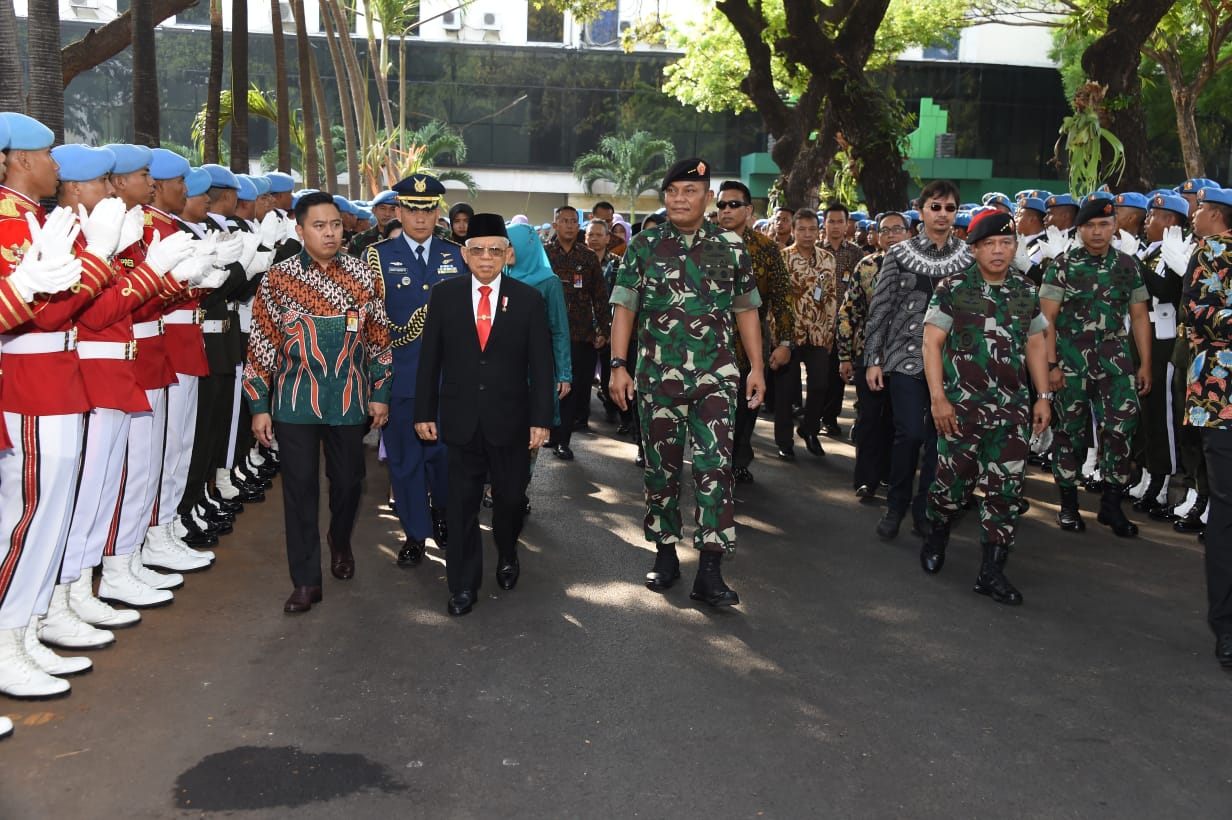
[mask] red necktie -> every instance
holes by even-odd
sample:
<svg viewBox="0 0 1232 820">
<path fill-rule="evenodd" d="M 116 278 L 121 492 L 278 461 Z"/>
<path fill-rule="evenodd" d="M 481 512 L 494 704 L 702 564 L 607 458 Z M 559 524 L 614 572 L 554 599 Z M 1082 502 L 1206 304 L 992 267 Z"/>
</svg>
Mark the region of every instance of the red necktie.
<svg viewBox="0 0 1232 820">
<path fill-rule="evenodd" d="M 491 329 L 492 316 L 489 295 L 493 289 L 487 285 L 479 287 L 480 297 L 478 304 L 476 325 L 481 351 L 485 348 Z"/>
</svg>

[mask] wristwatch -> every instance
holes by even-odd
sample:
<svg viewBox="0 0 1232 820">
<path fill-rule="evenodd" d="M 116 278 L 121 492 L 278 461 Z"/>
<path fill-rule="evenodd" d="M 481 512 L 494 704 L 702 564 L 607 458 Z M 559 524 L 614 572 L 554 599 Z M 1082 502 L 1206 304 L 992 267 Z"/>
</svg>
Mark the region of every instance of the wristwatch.
<svg viewBox="0 0 1232 820">
<path fill-rule="evenodd" d="M 794 351 L 796 347 L 794 341 L 786 340 L 779 342 L 778 346 L 787 348 L 790 351 Z"/>
<path fill-rule="evenodd" d="M 1059 362 L 1048 362 L 1048 370 L 1050 371 L 1054 370 L 1059 369 Z"/>
<path fill-rule="evenodd" d="M 614 369 L 617 368 L 623 368 L 627 366 L 627 362 L 626 359 L 618 357 L 613 357 L 610 361 L 610 367 Z"/>
<path fill-rule="evenodd" d="M 1045 391 L 1037 394 L 1037 399 L 1053 400 L 1055 397 L 1055 393 L 1052 391 Z"/>
</svg>

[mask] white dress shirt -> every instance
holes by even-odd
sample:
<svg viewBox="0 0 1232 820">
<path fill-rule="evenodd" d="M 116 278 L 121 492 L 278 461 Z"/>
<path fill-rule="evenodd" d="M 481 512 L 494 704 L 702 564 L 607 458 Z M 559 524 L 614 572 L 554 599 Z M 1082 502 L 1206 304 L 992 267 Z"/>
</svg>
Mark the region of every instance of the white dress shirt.
<svg viewBox="0 0 1232 820">
<path fill-rule="evenodd" d="M 414 240 L 406 233 L 403 231 L 402 236 L 406 241 L 411 250 L 413 255 L 417 255 L 417 249 L 421 246 L 424 250 L 423 258 L 426 265 L 430 256 L 432 236 L 429 236 L 422 244 Z"/>
<path fill-rule="evenodd" d="M 489 295 L 489 301 L 492 312 L 491 322 L 494 324 L 495 314 L 498 309 L 499 291 L 502 277 L 499 273 L 494 280 L 487 286 L 493 289 Z M 478 289 L 483 285 L 477 278 L 472 275 L 472 309 L 477 323 L 478 321 L 478 312 L 480 300 L 482 295 Z"/>
</svg>

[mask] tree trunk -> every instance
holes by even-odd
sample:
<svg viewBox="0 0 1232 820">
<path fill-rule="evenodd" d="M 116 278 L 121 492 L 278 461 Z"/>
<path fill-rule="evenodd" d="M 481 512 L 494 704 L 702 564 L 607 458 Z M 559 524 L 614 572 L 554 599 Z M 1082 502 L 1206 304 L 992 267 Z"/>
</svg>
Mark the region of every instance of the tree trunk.
<svg viewBox="0 0 1232 820">
<path fill-rule="evenodd" d="M 830 89 L 829 100 L 836 100 L 849 93 L 862 102 L 858 105 L 844 105 L 834 110 L 834 119 L 838 130 L 850 147 L 849 151 L 851 158 L 860 162 L 858 175 L 870 213 L 899 208 L 907 199 L 908 174 L 904 169 L 905 160 L 897 134 L 886 129 L 885 123 L 893 121 L 896 117 L 895 104 L 882 89 L 870 82 L 862 70 L 857 78 Z"/>
<path fill-rule="evenodd" d="M 1179 139 L 1181 146 L 1185 170 L 1187 178 L 1205 177 L 1205 162 L 1202 154 L 1195 116 L 1196 111 L 1197 95 L 1190 93 L 1188 89 L 1173 88 L 1173 98 Z"/>
<path fill-rule="evenodd" d="M 58 0 L 31 0 L 28 4 L 28 23 L 27 28 L 29 79 L 26 113 L 44 124 L 54 132 L 56 144 L 64 142 L 64 103 L 63 86 L 59 79 L 62 75 L 59 10 Z M 8 80 L 18 80 L 20 74 Z"/>
<path fill-rule="evenodd" d="M 236 173 L 249 173 L 249 137 L 248 96 L 249 84 L 248 61 L 248 37 L 247 0 L 232 0 L 232 57 L 231 61 L 232 77 L 232 105 L 230 167 Z"/>
<path fill-rule="evenodd" d="M 204 132 L 203 163 L 219 163 L 219 113 L 224 55 L 224 41 L 221 0 L 210 0 L 210 60 L 207 83 L 206 116 Z"/>
<path fill-rule="evenodd" d="M 1082 55 L 1081 65 L 1088 78 L 1107 86 L 1108 127 L 1124 145 L 1125 170 L 1117 187 L 1122 190 L 1148 191 L 1154 186 L 1145 127 L 1146 118 L 1141 108 L 1140 53 L 1147 40 L 1177 0 L 1118 0 L 1109 7 L 1105 33 L 1089 45 Z"/>
<path fill-rule="evenodd" d="M 326 190 L 333 194 L 337 189 L 337 171 L 332 129 L 322 82 L 317 66 L 314 50 L 310 55 L 312 92 L 315 98 L 317 110 L 320 114 L 320 126 L 324 166 L 327 183 Z"/>
<path fill-rule="evenodd" d="M 133 139 L 135 144 L 156 147 L 160 146 L 160 111 L 155 36 L 153 16 L 153 0 L 132 0 L 132 99 L 142 103 L 133 105 Z"/>
<path fill-rule="evenodd" d="M 400 152 L 405 153 L 406 149 L 406 73 L 405 69 L 406 53 L 406 32 L 401 32 L 399 39 L 399 118 L 398 143 Z"/>
<path fill-rule="evenodd" d="M 380 47 L 378 51 L 374 33 L 371 0 L 364 0 L 365 17 L 367 37 L 369 48 L 369 61 L 373 68 L 373 74 L 377 85 L 378 95 L 382 110 L 383 119 L 388 137 L 392 137 L 395 128 L 392 112 L 391 102 L 389 97 L 386 67 L 388 52 L 388 33 L 383 30 Z"/>
<path fill-rule="evenodd" d="M 303 165 L 302 178 L 308 188 L 320 188 L 319 159 L 317 145 L 317 123 L 311 86 L 313 73 L 310 42 L 306 30 L 304 5 L 302 0 L 290 0 L 296 31 L 296 47 L 304 142 L 302 157 Z"/>
<path fill-rule="evenodd" d="M 277 121 L 276 125 L 278 158 L 277 169 L 282 172 L 289 173 L 291 169 L 291 147 L 290 132 L 291 128 L 285 40 L 279 0 L 270 0 L 274 54 L 275 60 Z"/>
<path fill-rule="evenodd" d="M 360 144 L 356 126 L 366 114 L 366 97 L 355 93 L 356 86 L 347 53 L 351 43 L 344 16 L 336 4 L 330 0 L 321 0 L 324 24 L 337 82 L 341 118 L 344 130 L 344 141 L 348 175 L 348 198 L 357 198 L 359 171 L 358 155 Z M 356 59 L 354 69 L 358 75 L 358 63 Z M 361 112 L 361 103 L 365 106 Z"/>
<path fill-rule="evenodd" d="M 20 81 L 23 69 L 18 42 L 16 18 L 11 0 L 0 0 L 0 76 L 11 78 L 11 82 L 0 84 L 0 110 L 16 112 L 22 112 L 24 108 L 24 101 L 22 97 L 22 85 Z"/>
</svg>

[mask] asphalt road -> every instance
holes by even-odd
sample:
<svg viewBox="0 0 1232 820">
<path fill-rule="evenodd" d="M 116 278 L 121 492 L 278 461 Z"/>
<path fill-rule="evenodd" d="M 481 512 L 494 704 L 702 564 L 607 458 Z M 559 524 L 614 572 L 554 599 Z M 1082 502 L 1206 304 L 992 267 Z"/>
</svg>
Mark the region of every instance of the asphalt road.
<svg viewBox="0 0 1232 820">
<path fill-rule="evenodd" d="M 756 483 L 739 487 L 739 552 L 724 573 L 743 601 L 734 611 L 708 611 L 687 599 L 697 555 L 683 548 L 684 582 L 663 596 L 641 586 L 653 555 L 641 538 L 640 480 L 631 445 L 616 438 L 600 412 L 595 435 L 575 435 L 576 462 L 541 459 L 532 487 L 519 587 L 502 593 L 490 576 L 472 615 L 449 618 L 441 553 L 412 571 L 393 565 L 402 531 L 385 502 L 385 473 L 373 455 L 356 543 L 357 575 L 350 583 L 326 577 L 324 602 L 302 617 L 280 611 L 290 587 L 283 558 L 280 492 L 244 512 L 210 571 L 191 576 L 171 607 L 149 612 L 111 648 L 93 653 L 97 670 L 75 680 L 71 698 L 39 703 L 0 700 L 18 732 L 0 745 L 0 818 L 155 818 L 217 815 L 244 818 L 727 818 L 1224 818 L 1232 815 L 1232 677 L 1218 670 L 1204 616 L 1202 556 L 1198 541 L 1146 520 L 1138 539 L 1119 540 L 1094 522 L 1095 495 L 1082 494 L 1090 529 L 1081 535 L 1055 529 L 1052 484 L 1034 468 L 1027 486 L 1033 502 L 1007 573 L 1027 599 L 1024 607 L 1002 607 L 970 591 L 980 557 L 975 516 L 956 525 L 947 566 L 934 578 L 918 569 L 918 542 L 905 531 L 890 545 L 872 535 L 881 505 L 856 503 L 850 490 L 851 446 L 825 438 L 827 458 L 774 459 L 767 421 L 759 422 Z"/>
</svg>

